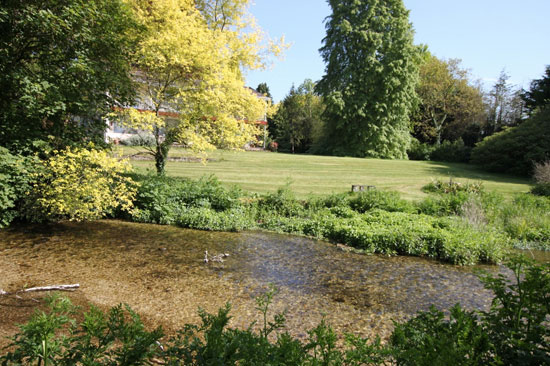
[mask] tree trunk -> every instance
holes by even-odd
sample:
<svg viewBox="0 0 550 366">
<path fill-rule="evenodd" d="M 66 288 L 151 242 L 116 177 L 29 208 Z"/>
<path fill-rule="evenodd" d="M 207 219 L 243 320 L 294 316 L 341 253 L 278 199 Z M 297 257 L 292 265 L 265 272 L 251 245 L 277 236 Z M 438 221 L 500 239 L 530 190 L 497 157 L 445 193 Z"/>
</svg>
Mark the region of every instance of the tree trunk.
<svg viewBox="0 0 550 366">
<path fill-rule="evenodd" d="M 158 175 L 164 175 L 165 173 L 165 167 L 168 154 L 170 147 L 170 143 L 168 143 L 165 139 L 165 141 L 157 145 L 155 153 L 155 165 L 157 172 Z"/>
<path fill-rule="evenodd" d="M 437 135 L 436 138 L 436 144 L 438 147 L 441 143 L 441 134 L 443 125 L 446 119 L 447 115 L 444 115 L 439 122 L 435 116 L 432 116 L 432 118 Z"/>
</svg>

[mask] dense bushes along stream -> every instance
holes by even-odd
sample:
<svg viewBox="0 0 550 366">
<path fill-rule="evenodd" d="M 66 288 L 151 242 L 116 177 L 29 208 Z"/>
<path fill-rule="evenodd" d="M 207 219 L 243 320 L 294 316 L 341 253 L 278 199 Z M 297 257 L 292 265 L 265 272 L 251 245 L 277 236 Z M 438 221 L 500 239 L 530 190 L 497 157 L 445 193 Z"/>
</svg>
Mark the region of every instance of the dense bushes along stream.
<svg viewBox="0 0 550 366">
<path fill-rule="evenodd" d="M 288 187 L 281 188 L 277 192 L 260 196 L 247 196 L 237 187 L 226 189 L 213 176 L 194 181 L 154 176 L 143 177 L 135 201 L 135 209 L 121 216 L 132 221 L 176 225 L 183 227 L 206 230 L 233 231 L 256 229 L 304 235 L 348 245 L 367 253 L 400 254 L 430 257 L 457 264 L 498 263 L 505 257 L 506 251 L 512 244 L 542 247 L 550 247 L 550 199 L 526 194 L 516 196 L 512 202 L 507 202 L 500 195 L 484 193 L 481 185 L 434 182 L 425 188 L 433 193 L 420 203 L 414 203 L 401 199 L 396 192 L 374 190 L 353 194 L 340 194 L 298 201 Z"/>
<path fill-rule="evenodd" d="M 490 310 L 486 312 L 469 312 L 457 305 L 451 308 L 449 318 L 436 308 L 420 313 L 406 323 L 397 324 L 387 344 L 383 345 L 379 339 L 371 340 L 350 335 L 345 336 L 345 346 L 337 346 L 338 337 L 325 321 L 309 331 L 307 340 L 303 343 L 284 332 L 285 314 L 268 315 L 268 308 L 276 291 L 272 289 L 256 299 L 257 309 L 261 315 L 260 330 L 256 332 L 250 327 L 246 330 L 227 328 L 230 306 L 221 309 L 214 315 L 200 311 L 202 325 L 187 325 L 173 337 L 164 337 L 162 329 L 146 330 L 138 315 L 128 307 L 120 305 L 113 308 L 106 314 L 94 307 L 82 316 L 77 316 L 76 310 L 67 299 L 54 296 L 49 299 L 50 312 L 36 312 L 29 322 L 21 326 L 18 334 L 13 337 L 9 352 L 4 351 L 0 358 L 0 364 L 7 366 L 22 365 L 149 365 L 153 364 L 172 365 L 359 365 L 546 365 L 550 363 L 550 329 L 548 323 L 550 312 L 550 265 L 537 265 L 522 259 L 515 259 L 508 264 L 513 273 L 511 282 L 503 277 L 484 274 L 479 276 L 486 287 L 496 294 Z"/>
</svg>

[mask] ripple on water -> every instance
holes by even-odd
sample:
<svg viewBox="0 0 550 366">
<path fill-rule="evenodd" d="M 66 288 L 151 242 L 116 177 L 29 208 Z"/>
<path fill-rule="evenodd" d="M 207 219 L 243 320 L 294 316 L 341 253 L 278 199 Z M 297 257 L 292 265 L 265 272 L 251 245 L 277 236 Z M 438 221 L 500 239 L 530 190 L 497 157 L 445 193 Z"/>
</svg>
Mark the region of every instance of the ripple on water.
<svg viewBox="0 0 550 366">
<path fill-rule="evenodd" d="M 39 282 L 77 281 L 82 283 L 82 291 L 90 300 L 111 306 L 125 301 L 141 312 L 161 322 L 197 322 L 196 310 L 199 305 L 211 312 L 229 300 L 233 305 L 233 325 L 245 327 L 257 318 L 253 299 L 273 283 L 280 291 L 273 304 L 273 312 L 287 310 L 287 324 L 294 335 L 304 335 L 304 331 L 317 325 L 323 316 L 338 330 L 364 335 L 379 334 L 384 337 L 392 330 L 392 320 L 402 320 L 421 310 L 427 310 L 432 304 L 441 309 L 447 309 L 459 302 L 468 309 L 484 309 L 490 304 L 491 293 L 484 289 L 470 267 L 459 267 L 413 257 L 386 257 L 345 252 L 328 243 L 300 237 L 259 232 L 229 233 L 203 232 L 173 227 L 112 221 L 87 223 L 66 223 L 44 226 L 30 226 L 0 231 L 0 263 L 25 263 L 26 267 L 4 267 L 17 272 L 0 278 L 0 287 L 8 290 L 21 285 L 22 277 L 29 284 L 52 284 Z M 211 254 L 229 253 L 230 257 L 223 263 L 202 263 L 205 249 Z"/>
</svg>

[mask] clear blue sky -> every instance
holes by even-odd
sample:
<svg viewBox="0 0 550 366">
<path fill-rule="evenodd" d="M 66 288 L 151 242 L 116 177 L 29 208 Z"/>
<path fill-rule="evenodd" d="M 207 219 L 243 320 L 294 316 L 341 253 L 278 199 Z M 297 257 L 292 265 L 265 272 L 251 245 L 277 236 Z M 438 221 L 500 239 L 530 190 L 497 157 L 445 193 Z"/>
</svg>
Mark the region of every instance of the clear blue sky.
<svg viewBox="0 0 550 366">
<path fill-rule="evenodd" d="M 432 53 L 442 59 L 457 58 L 462 59 L 462 66 L 470 70 L 473 77 L 482 80 L 488 89 L 492 85 L 503 68 L 510 76 L 510 83 L 528 88 L 530 80 L 542 77 L 546 65 L 550 65 L 550 0 L 404 0 L 405 5 L 410 11 L 410 19 L 415 30 L 415 43 L 427 44 Z M 276 61 L 271 68 L 265 71 L 252 71 L 247 74 L 247 85 L 255 87 L 262 82 L 267 83 L 276 101 L 280 101 L 288 92 L 293 83 L 297 86 L 305 79 L 319 80 L 324 72 L 324 64 L 318 52 L 325 34 L 324 21 L 330 12 L 327 2 L 323 0 L 253 0 L 254 4 L 249 8 L 259 24 L 273 39 L 285 35 L 286 41 L 292 44 L 282 61 Z"/>
</svg>

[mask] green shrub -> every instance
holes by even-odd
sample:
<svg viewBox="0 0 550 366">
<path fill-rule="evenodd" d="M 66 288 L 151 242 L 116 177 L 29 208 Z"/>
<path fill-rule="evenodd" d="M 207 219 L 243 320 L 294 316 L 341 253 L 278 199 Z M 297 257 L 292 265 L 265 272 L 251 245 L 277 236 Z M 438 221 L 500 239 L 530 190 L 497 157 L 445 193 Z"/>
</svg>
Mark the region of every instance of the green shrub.
<svg viewBox="0 0 550 366">
<path fill-rule="evenodd" d="M 497 206 L 488 206 L 487 210 L 490 223 L 495 227 L 509 235 L 515 241 L 517 246 L 524 247 L 534 246 L 539 248 L 544 247 L 550 250 L 550 199 L 543 197 L 539 197 L 528 194 L 516 194 L 511 201 L 503 201 Z"/>
<path fill-rule="evenodd" d="M 462 139 L 460 138 L 453 142 L 445 141 L 438 146 L 436 145 L 433 151 L 430 156 L 430 160 L 437 161 L 452 162 L 465 163 L 469 162 L 472 149 L 471 147 L 465 145 Z"/>
<path fill-rule="evenodd" d="M 417 160 L 424 161 L 431 160 L 431 156 L 436 147 L 432 145 L 426 143 L 422 143 L 416 139 L 412 137 L 411 143 L 407 151 L 408 158 L 411 160 Z"/>
<path fill-rule="evenodd" d="M 424 365 L 428 366 L 435 365 L 489 365 L 494 359 L 494 348 L 478 319 L 475 313 L 463 310 L 459 305 L 455 305 L 450 311 L 450 315 L 448 320 L 443 312 L 432 306 L 429 311 L 420 313 L 414 318 L 403 324 L 397 324 L 391 336 L 390 341 L 396 363 L 400 365 Z"/>
<path fill-rule="evenodd" d="M 349 206 L 354 210 L 358 212 L 363 213 L 373 209 L 380 209 L 391 212 L 410 212 L 414 211 L 414 206 L 408 201 L 401 199 L 398 192 L 390 191 L 383 191 L 374 189 L 358 193 L 349 200 Z"/>
<path fill-rule="evenodd" d="M 261 196 L 257 203 L 260 210 L 266 212 L 272 212 L 288 217 L 303 214 L 304 210 L 304 204 L 296 199 L 294 193 L 290 189 L 288 185 L 285 186 L 280 188 L 274 193 L 269 193 L 263 196 Z"/>
<path fill-rule="evenodd" d="M 182 185 L 181 181 L 163 176 L 154 175 L 146 177 L 140 181 L 140 186 L 136 195 L 135 208 L 131 213 L 131 220 L 139 222 L 145 222 L 161 224 L 174 224 L 181 211 L 185 205 L 179 194 Z"/>
<path fill-rule="evenodd" d="M 179 191 L 181 201 L 189 206 L 198 207 L 209 207 L 217 211 L 222 211 L 242 206 L 241 205 L 242 190 L 238 186 L 233 186 L 228 189 L 223 187 L 221 183 L 214 175 L 203 177 L 196 181 L 186 180 Z"/>
<path fill-rule="evenodd" d="M 531 190 L 530 192 L 535 195 L 540 196 L 550 197 L 550 183 L 537 183 Z"/>
<path fill-rule="evenodd" d="M 427 215 L 438 216 L 460 215 L 464 204 L 472 198 L 472 194 L 465 192 L 459 192 L 449 194 L 442 194 L 434 196 L 428 196 L 417 204 L 418 210 L 422 213 Z"/>
<path fill-rule="evenodd" d="M 25 157 L 18 155 L 12 155 L 7 149 L 0 147 L 0 228 L 7 227 L 16 217 L 20 216 L 21 206 L 24 199 L 32 189 L 33 177 L 37 170 L 37 160 L 33 157 Z"/>
<path fill-rule="evenodd" d="M 550 108 L 544 108 L 535 115 L 516 127 L 510 128 L 489 137 L 478 143 L 472 152 L 472 163 L 480 165 L 484 168 L 491 171 L 530 176 L 533 171 L 533 162 L 544 162 L 550 155 Z"/>
<path fill-rule="evenodd" d="M 258 224 L 260 228 L 273 231 L 309 236 L 345 244 L 366 252 L 394 255 L 398 254 L 430 257 L 456 264 L 497 263 L 503 260 L 508 241 L 506 236 L 490 230 L 477 230 L 460 224 L 451 220 L 416 214 L 375 210 L 362 214 L 339 207 L 313 212 L 307 217 L 288 217 L 274 214 L 265 216 Z"/>
<path fill-rule="evenodd" d="M 190 180 L 181 180 L 164 176 L 152 175 L 142 179 L 137 195 L 135 205 L 136 209 L 131 213 L 132 220 L 139 222 L 149 222 L 161 224 L 174 224 L 178 223 L 185 227 L 213 230 L 220 230 L 224 227 L 229 227 L 233 231 L 242 226 L 249 227 L 236 222 L 235 215 L 244 212 L 241 200 L 242 192 L 237 186 L 226 190 L 214 176 L 204 177 L 196 181 Z M 225 219 L 231 221 L 224 224 Z M 194 227 L 193 222 L 199 226 Z M 242 217 L 244 222 L 247 217 Z"/>
<path fill-rule="evenodd" d="M 480 277 L 485 288 L 492 290 L 495 295 L 491 308 L 488 312 L 482 313 L 482 320 L 484 328 L 495 347 L 496 353 L 503 365 L 545 365 L 550 364 L 550 327 L 548 321 L 550 317 L 550 264 L 536 264 L 523 258 L 516 258 L 507 264 L 514 274 L 512 279 L 502 274 L 495 276 L 486 273 Z"/>
<path fill-rule="evenodd" d="M 341 207 L 349 207 L 349 200 L 353 197 L 353 193 L 347 193 L 331 194 L 331 195 L 319 197 L 310 197 L 305 203 L 305 208 L 314 210 L 326 208 Z"/>
<path fill-rule="evenodd" d="M 395 360 L 399 365 L 545 365 L 550 363 L 550 346 L 548 339 L 550 332 L 548 321 L 550 314 L 550 304 L 547 299 L 550 292 L 550 264 L 536 264 L 523 259 L 515 259 L 507 264 L 513 274 L 513 279 L 501 273 L 495 276 L 487 273 L 480 276 L 486 289 L 492 290 L 495 296 L 490 311 L 476 313 L 465 311 L 458 304 L 451 309 L 449 319 L 440 311 L 434 308 L 427 312 L 422 312 L 404 324 L 397 324 L 391 338 L 390 342 Z"/>
<path fill-rule="evenodd" d="M 153 355 L 158 353 L 158 342 L 162 336 L 162 332 L 159 328 L 151 332 L 146 331 L 138 315 L 127 306 L 120 305 L 112 308 L 107 315 L 95 307 L 84 313 L 80 324 L 76 320 L 76 309 L 67 298 L 59 297 L 55 295 L 46 299 L 49 308 L 49 312 L 37 311 L 26 324 L 20 326 L 20 331 L 12 339 L 12 346 L 13 350 L 4 355 L 0 356 L 0 364 L 8 366 L 37 364 L 46 366 L 51 365 L 145 365 Z"/>
<path fill-rule="evenodd" d="M 433 193 L 439 193 L 446 194 L 459 192 L 474 193 L 480 193 L 484 192 L 483 182 L 472 182 L 462 183 L 453 181 L 451 177 L 448 182 L 438 179 L 432 180 L 432 182 L 422 187 L 422 191 Z"/>
<path fill-rule="evenodd" d="M 250 213 L 243 208 L 234 208 L 223 211 L 218 211 L 204 207 L 189 207 L 181 210 L 175 220 L 175 224 L 181 227 L 212 231 L 221 231 L 236 232 L 248 229 L 253 228 L 255 224 L 253 218 Z"/>
<path fill-rule="evenodd" d="M 379 365 L 389 359 L 390 351 L 381 345 L 380 338 L 370 343 L 368 339 L 346 334 L 346 346 L 344 350 L 336 346 L 337 335 L 324 321 L 309 332 L 309 338 L 303 343 L 281 330 L 285 324 L 285 314 L 281 313 L 269 317 L 268 309 L 276 292 L 273 288 L 256 299 L 256 308 L 262 316 L 261 329 L 257 332 L 252 331 L 253 324 L 245 330 L 228 328 L 230 307 L 229 303 L 213 315 L 199 309 L 200 325 L 187 324 L 174 336 L 165 339 L 160 328 L 150 332 L 146 330 L 138 315 L 127 306 L 120 305 L 112 308 L 107 315 L 94 307 L 82 315 L 83 320 L 78 323 L 74 308 L 68 299 L 55 297 L 48 300 L 50 312 L 37 312 L 27 324 L 20 326 L 20 332 L 12 338 L 11 351 L 0 356 L 0 364 L 10 366 L 34 364 L 47 366 L 52 365 L 109 365 L 132 366 L 157 364 L 172 365 L 240 365 L 244 366 L 263 365 Z"/>
</svg>

